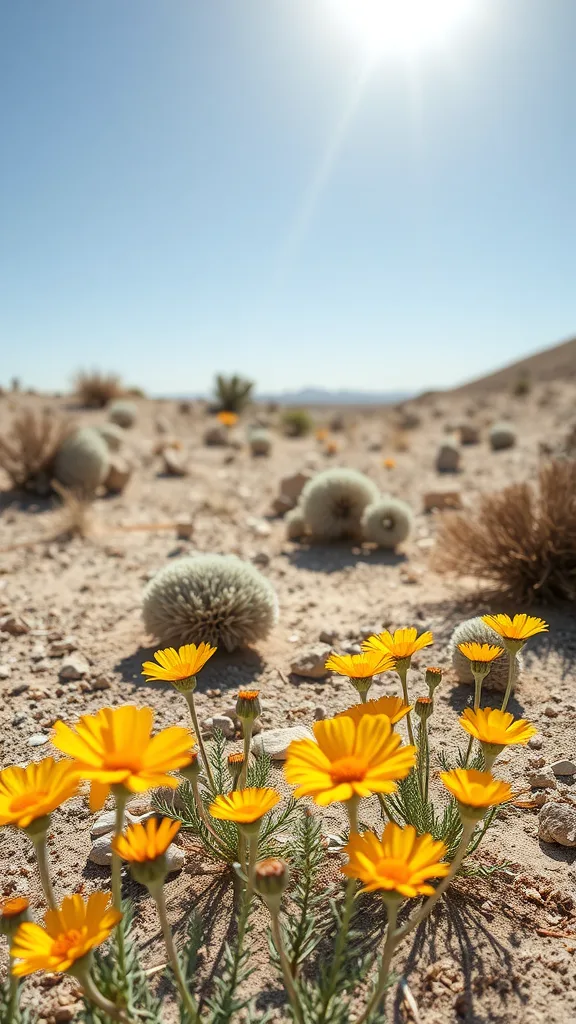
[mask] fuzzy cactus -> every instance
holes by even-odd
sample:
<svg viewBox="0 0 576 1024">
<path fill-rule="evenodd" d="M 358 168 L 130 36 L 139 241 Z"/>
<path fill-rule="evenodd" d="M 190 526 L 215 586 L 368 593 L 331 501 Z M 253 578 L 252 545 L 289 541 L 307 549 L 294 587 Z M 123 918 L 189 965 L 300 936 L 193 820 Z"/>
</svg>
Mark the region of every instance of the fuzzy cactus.
<svg viewBox="0 0 576 1024">
<path fill-rule="evenodd" d="M 272 440 L 269 431 L 263 428 L 259 428 L 251 431 L 248 440 L 249 445 L 252 456 L 266 456 L 270 455 L 272 446 Z"/>
<path fill-rule="evenodd" d="M 365 507 L 361 520 L 362 532 L 365 539 L 374 542 L 384 549 L 393 550 L 396 546 L 407 538 L 413 525 L 413 514 L 409 505 L 402 501 L 389 496 L 385 496 Z"/>
<path fill-rule="evenodd" d="M 121 427 L 114 423 L 105 423 L 94 428 L 104 440 L 110 452 L 118 452 L 122 445 L 124 440 L 124 433 Z"/>
<path fill-rule="evenodd" d="M 54 463 L 54 473 L 56 480 L 65 487 L 86 495 L 92 495 L 107 477 L 109 466 L 109 451 L 105 440 L 97 430 L 85 426 L 76 431 L 63 441 L 56 455 Z"/>
<path fill-rule="evenodd" d="M 514 447 L 516 443 L 517 437 L 516 431 L 512 425 L 507 423 L 497 423 L 490 428 L 489 437 L 489 442 L 493 451 L 502 450 Z"/>
<path fill-rule="evenodd" d="M 128 429 L 134 426 L 137 416 L 137 407 L 135 403 L 123 400 L 120 400 L 113 403 L 109 411 L 109 418 L 110 422 L 124 429 Z"/>
<path fill-rule="evenodd" d="M 160 569 L 146 587 L 143 598 L 143 616 L 146 629 L 162 643 L 168 645 L 205 642 L 223 646 L 229 651 L 265 638 L 278 619 L 278 601 L 272 585 L 255 567 L 233 555 L 204 554 L 183 558 Z"/>
<path fill-rule="evenodd" d="M 306 523 L 301 508 L 297 505 L 295 508 L 288 511 L 284 517 L 284 522 L 286 526 L 286 535 L 288 540 L 300 540 L 306 533 Z"/>
<path fill-rule="evenodd" d="M 306 524 L 313 536 L 319 540 L 327 541 L 360 535 L 362 514 L 367 506 L 379 498 L 378 488 L 368 477 L 356 470 L 341 468 L 332 468 L 319 473 L 305 485 L 300 500 L 300 506 Z"/>
<path fill-rule="evenodd" d="M 459 644 L 467 642 L 477 642 L 481 644 L 489 644 L 502 647 L 502 639 L 498 633 L 485 623 L 481 617 L 473 617 L 459 624 L 454 631 L 450 639 L 448 651 L 459 682 L 473 684 L 474 680 L 470 667 L 470 662 L 458 649 Z M 508 656 L 505 652 L 491 664 L 491 670 L 484 680 L 483 688 L 502 692 L 506 690 L 508 675 Z M 517 655 L 517 682 L 522 666 L 522 654 Z"/>
</svg>

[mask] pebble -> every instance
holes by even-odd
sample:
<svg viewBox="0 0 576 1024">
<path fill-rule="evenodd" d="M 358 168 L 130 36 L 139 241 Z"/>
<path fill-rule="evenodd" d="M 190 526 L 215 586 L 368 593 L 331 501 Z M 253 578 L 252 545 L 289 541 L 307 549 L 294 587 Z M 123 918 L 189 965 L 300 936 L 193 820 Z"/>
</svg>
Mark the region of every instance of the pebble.
<svg viewBox="0 0 576 1024">
<path fill-rule="evenodd" d="M 18 713 L 14 715 L 12 721 L 12 725 L 16 727 L 24 723 L 27 719 L 27 715 L 24 713 Z"/>
<path fill-rule="evenodd" d="M 98 836 L 94 841 L 88 858 L 91 862 L 101 866 L 109 866 L 112 861 L 112 838 L 111 833 Z M 180 870 L 184 866 L 185 860 L 184 850 L 172 843 L 166 851 L 166 858 L 169 873 Z"/>
<path fill-rule="evenodd" d="M 323 678 L 329 673 L 325 667 L 325 663 L 331 652 L 330 646 L 326 644 L 317 644 L 304 649 L 291 661 L 290 670 L 295 675 L 306 678 L 319 679 Z"/>
<path fill-rule="evenodd" d="M 549 767 L 555 776 L 571 776 L 576 774 L 576 763 L 567 759 L 563 759 L 553 763 Z"/>
<path fill-rule="evenodd" d="M 104 485 L 108 492 L 114 494 L 119 494 L 123 492 L 131 478 L 133 469 L 127 460 L 118 455 L 112 455 L 109 460 L 109 470 Z"/>
<path fill-rule="evenodd" d="M 329 713 L 327 709 L 323 706 L 318 706 L 314 708 L 313 716 L 315 721 L 321 721 L 329 717 Z"/>
<path fill-rule="evenodd" d="M 49 740 L 49 736 L 45 734 L 40 733 L 36 733 L 29 737 L 27 741 L 27 745 L 31 746 L 36 747 L 46 744 Z"/>
<path fill-rule="evenodd" d="M 460 465 L 460 451 L 453 443 L 447 443 L 440 446 L 436 458 L 435 467 L 438 472 L 458 472 Z"/>
<path fill-rule="evenodd" d="M 72 1006 L 62 1006 L 53 1011 L 53 1017 L 56 1024 L 63 1024 L 63 1022 L 69 1022 L 73 1020 L 75 1015 L 75 1008 Z"/>
<path fill-rule="evenodd" d="M 181 477 L 185 476 L 188 471 L 183 460 L 182 454 L 172 449 L 165 449 L 163 453 L 163 469 L 165 474 L 170 476 Z"/>
<path fill-rule="evenodd" d="M 259 551 L 254 554 L 251 560 L 254 564 L 259 565 L 265 567 L 269 565 L 271 560 L 270 556 L 267 552 L 263 551 Z"/>
<path fill-rule="evenodd" d="M 101 675 L 92 681 L 91 686 L 92 690 L 105 690 L 111 687 L 112 683 L 109 677 L 105 675 Z"/>
<path fill-rule="evenodd" d="M 212 719 L 212 729 L 221 731 L 228 740 L 234 736 L 235 730 L 234 721 L 225 715 L 215 715 Z"/>
<path fill-rule="evenodd" d="M 538 769 L 528 773 L 528 781 L 531 787 L 538 789 L 542 789 L 546 788 L 555 789 L 557 788 L 557 784 L 555 776 L 550 768 Z"/>
<path fill-rule="evenodd" d="M 75 653 L 68 656 L 64 659 L 58 673 L 58 678 L 62 681 L 71 681 L 83 679 L 90 671 L 90 667 L 86 659 L 80 654 Z"/>
<path fill-rule="evenodd" d="M 178 540 L 189 540 L 192 538 L 193 534 L 194 525 L 191 517 L 181 516 L 176 522 L 176 535 Z"/>
<path fill-rule="evenodd" d="M 426 513 L 438 510 L 450 509 L 454 510 L 463 508 L 462 503 L 461 495 L 459 491 L 448 491 L 444 492 L 428 492 L 423 495 L 423 508 Z"/>
<path fill-rule="evenodd" d="M 555 802 L 549 802 L 544 805 L 539 814 L 539 838 L 545 842 L 555 843 L 568 847 L 576 847 L 576 808 L 568 804 Z"/>
<path fill-rule="evenodd" d="M 554 718 L 558 717 L 560 713 L 558 709 L 550 705 L 549 705 L 544 708 L 544 714 L 549 718 Z"/>
<path fill-rule="evenodd" d="M 543 745 L 543 739 L 540 735 L 536 735 L 531 737 L 527 744 L 530 749 L 535 750 L 540 750 Z"/>
<path fill-rule="evenodd" d="M 274 760 L 284 760 L 287 755 L 287 748 L 293 740 L 314 739 L 313 733 L 305 726 L 298 725 L 292 727 L 268 730 L 257 736 L 252 740 L 251 747 L 252 752 L 256 757 L 266 752 Z"/>
<path fill-rule="evenodd" d="M 0 665 L 0 679 L 8 679 L 11 673 L 11 669 L 9 665 Z"/>
<path fill-rule="evenodd" d="M 8 614 L 0 618 L 0 632 L 5 632 L 15 636 L 26 634 L 30 631 L 30 625 L 23 618 Z"/>
<path fill-rule="evenodd" d="M 320 642 L 333 646 L 338 642 L 339 638 L 339 632 L 334 629 L 323 629 L 320 633 L 318 638 Z"/>
<path fill-rule="evenodd" d="M 73 637 L 70 636 L 63 639 L 59 639 L 52 642 L 48 650 L 48 655 L 51 657 L 60 657 L 73 652 L 78 649 L 78 641 Z"/>
</svg>

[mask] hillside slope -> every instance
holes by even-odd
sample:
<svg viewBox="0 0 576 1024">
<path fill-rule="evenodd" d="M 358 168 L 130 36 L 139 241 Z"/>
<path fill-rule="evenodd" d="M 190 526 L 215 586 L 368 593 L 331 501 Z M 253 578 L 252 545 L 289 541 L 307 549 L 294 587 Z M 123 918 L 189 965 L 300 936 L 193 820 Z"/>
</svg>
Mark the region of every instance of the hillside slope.
<svg viewBox="0 0 576 1024">
<path fill-rule="evenodd" d="M 576 377 L 576 337 L 511 364 L 504 368 L 455 388 L 450 393 L 463 394 L 484 391 L 493 391 L 510 390 L 523 376 L 539 382 Z"/>
</svg>

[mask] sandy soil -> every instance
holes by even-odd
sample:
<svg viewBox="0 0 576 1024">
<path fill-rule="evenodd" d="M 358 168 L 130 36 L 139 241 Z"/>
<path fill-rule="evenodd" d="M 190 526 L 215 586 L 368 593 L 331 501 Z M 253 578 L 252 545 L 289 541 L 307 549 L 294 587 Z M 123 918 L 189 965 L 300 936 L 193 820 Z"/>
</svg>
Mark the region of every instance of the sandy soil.
<svg viewBox="0 0 576 1024">
<path fill-rule="evenodd" d="M 254 684 L 263 691 L 265 727 L 312 721 L 318 704 L 333 713 L 354 701 L 346 680 L 305 680 L 290 673 L 291 660 L 325 630 L 338 634 L 337 648 L 360 639 L 366 629 L 412 625 L 433 630 L 436 646 L 414 666 L 433 662 L 449 668 L 445 651 L 453 627 L 464 618 L 487 611 L 519 611 L 483 597 L 481 581 L 446 579 L 428 568 L 438 516 L 423 513 L 422 495 L 428 490 L 459 490 L 466 506 L 473 507 L 479 493 L 536 475 L 540 443 L 562 439 L 572 421 L 575 385 L 559 382 L 537 388 L 524 400 L 492 393 L 486 400 L 446 394 L 420 400 L 421 425 L 398 438 L 391 410 L 347 410 L 345 430 L 334 435 L 339 451 L 328 458 L 313 437 L 295 440 L 276 436 L 271 458 L 251 458 L 246 448 L 207 448 L 201 442 L 208 420 L 200 404 L 184 415 L 176 403 L 140 400 L 138 424 L 126 437 L 137 470 L 123 495 L 94 502 L 94 534 L 89 540 L 56 541 L 61 514 L 53 500 L 18 496 L 0 481 L 0 613 L 23 617 L 30 630 L 19 637 L 0 631 L 2 766 L 46 757 L 50 745 L 29 746 L 30 736 L 47 733 L 58 717 L 70 721 L 107 703 L 144 702 L 155 708 L 157 725 L 187 724 L 185 705 L 173 691 L 141 680 L 141 662 L 155 650 L 140 621 L 141 592 L 148 578 L 169 560 L 194 552 L 233 552 L 256 562 L 278 591 L 281 612 L 278 627 L 257 649 L 215 657 L 202 673 L 197 700 L 201 718 L 227 709 L 240 685 Z M 422 1023 L 576 1021 L 576 852 L 537 839 L 538 811 L 511 806 L 502 812 L 479 857 L 508 868 L 490 879 L 459 879 L 428 925 L 404 943 L 394 962 L 414 993 Z M 408 500 L 416 513 L 414 534 L 396 555 L 348 545 L 324 547 L 287 543 L 282 519 L 268 517 L 281 478 L 290 472 L 342 464 L 362 469 L 384 490 Z M 500 774 L 526 790 L 529 761 L 541 755 L 546 762 L 576 755 L 576 629 L 573 608 L 533 608 L 550 621 L 550 632 L 529 643 L 525 672 L 510 709 L 537 724 L 542 750 L 517 749 L 499 760 Z M 208 985 L 229 926 L 230 908 L 220 868 L 189 848 L 186 868 L 167 883 L 168 909 L 180 935 L 190 903 L 203 906 L 210 919 L 202 969 Z M 58 893 L 106 884 L 107 870 L 87 863 L 91 817 L 79 797 L 54 816 L 53 862 Z M 4 831 L 0 835 L 3 866 L 0 893 L 28 893 L 38 910 L 41 903 L 27 842 Z M 456 717 L 471 695 L 449 670 L 437 695 L 433 729 L 436 744 L 448 749 L 462 738 Z M 472 417 L 484 428 L 481 444 L 463 448 L 461 473 L 439 476 L 434 469 L 435 453 L 449 426 Z M 27 994 L 46 1020 L 66 1019 L 61 1010 L 73 1004 L 72 982 L 55 978 L 31 981 Z M 154 455 L 156 416 L 166 416 L 186 455 L 190 474 L 179 479 L 163 475 L 161 458 Z M 91 666 L 90 679 L 59 682 L 60 659 L 47 656 L 52 639 L 71 636 Z M 261 928 L 256 929 L 252 983 L 260 1008 L 280 1003 L 277 981 L 267 965 Z M 152 966 L 163 957 L 155 916 L 142 889 L 126 882 L 138 902 L 145 962 Z M 487 423 L 510 417 L 519 429 L 518 447 L 492 454 L 485 437 Z M 0 399 L 0 431 L 19 402 L 67 406 L 66 400 L 23 396 Z M 192 540 L 177 541 L 174 521 L 183 515 L 194 517 Z M 390 1020 L 410 1020 L 398 997 L 389 999 Z M 574 803 L 576 792 L 567 779 L 554 794 Z M 105 413 L 73 412 L 82 423 L 105 421 Z M 395 690 L 390 679 L 375 686 L 374 696 Z M 327 832 L 339 824 L 338 811 L 325 814 Z M 412 672 L 413 693 L 423 692 L 421 672 Z M 105 691 L 92 688 L 102 676 L 111 684 Z M 396 469 L 383 468 L 387 455 L 396 458 Z M 320 426 L 328 414 L 315 412 Z M 244 441 L 244 423 L 235 436 Z"/>
</svg>

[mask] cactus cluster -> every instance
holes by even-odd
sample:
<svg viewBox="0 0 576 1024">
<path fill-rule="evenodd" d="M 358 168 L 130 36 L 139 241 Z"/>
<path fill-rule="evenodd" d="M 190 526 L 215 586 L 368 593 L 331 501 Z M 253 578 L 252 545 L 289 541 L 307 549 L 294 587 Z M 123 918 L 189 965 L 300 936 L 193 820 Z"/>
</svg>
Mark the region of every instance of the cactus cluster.
<svg viewBox="0 0 576 1024">
<path fill-rule="evenodd" d="M 229 377 L 217 375 L 215 385 L 215 395 L 218 410 L 240 414 L 250 402 L 254 386 L 253 382 L 234 374 Z"/>
<path fill-rule="evenodd" d="M 413 522 L 413 514 L 409 504 L 389 496 L 384 496 L 365 507 L 361 520 L 362 534 L 365 539 L 373 542 L 383 549 L 392 550 L 407 538 L 411 530 Z"/>
<path fill-rule="evenodd" d="M 223 645 L 228 652 L 266 637 L 278 619 L 278 603 L 276 594 L 270 582 L 252 565 L 233 555 L 204 554 L 183 558 L 160 569 L 146 587 L 143 598 L 143 616 L 146 629 L 162 643 L 168 645 L 208 642 L 214 645 Z"/>
<path fill-rule="evenodd" d="M 113 403 L 109 411 L 109 418 L 110 422 L 124 429 L 128 429 L 134 426 L 137 416 L 137 407 L 135 403 L 124 400 L 120 400 Z"/>
<path fill-rule="evenodd" d="M 461 653 L 458 648 L 459 644 L 470 642 L 502 646 L 502 639 L 500 635 L 483 621 L 482 617 L 473 617 L 459 624 L 454 631 L 450 639 L 448 652 L 459 682 L 473 684 L 474 680 L 470 667 L 470 660 Z M 508 675 L 508 655 L 504 653 L 491 663 L 491 672 L 485 677 L 484 688 L 502 692 L 506 691 Z M 517 681 L 522 668 L 522 654 L 517 654 Z"/>
<path fill-rule="evenodd" d="M 54 475 L 60 484 L 85 496 L 93 494 L 106 479 L 109 467 L 109 451 L 107 443 L 96 429 L 89 427 L 82 427 L 66 438 L 58 450 L 54 462 Z"/>
<path fill-rule="evenodd" d="M 497 423 L 490 428 L 489 437 L 489 442 L 492 450 L 503 450 L 511 448 L 516 444 L 517 436 L 516 431 L 513 426 L 507 423 Z"/>
<path fill-rule="evenodd" d="M 255 428 L 249 432 L 248 440 L 251 456 L 266 456 L 270 455 L 272 444 L 272 439 L 269 431 L 264 428 Z"/>
<path fill-rule="evenodd" d="M 118 452 L 122 446 L 124 439 L 123 428 L 112 422 L 96 426 L 95 429 L 104 440 L 110 452 Z"/>
</svg>

